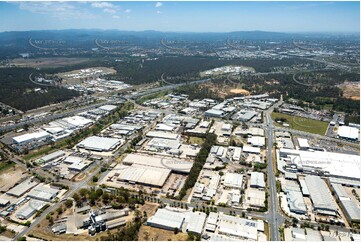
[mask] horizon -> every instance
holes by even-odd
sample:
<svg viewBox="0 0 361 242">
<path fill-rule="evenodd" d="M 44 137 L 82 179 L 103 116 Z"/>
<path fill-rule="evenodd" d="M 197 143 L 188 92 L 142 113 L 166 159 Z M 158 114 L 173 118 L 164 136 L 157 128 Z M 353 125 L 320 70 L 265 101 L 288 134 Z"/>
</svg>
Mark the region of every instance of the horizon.
<svg viewBox="0 0 361 242">
<path fill-rule="evenodd" d="M 133 31 L 137 32 L 146 31 L 152 31 L 182 33 L 224 33 L 246 31 L 255 31 L 285 33 L 360 33 L 360 2 L 356 1 L 336 2 L 286 2 L 282 1 L 276 2 L 171 2 L 167 1 L 125 2 L 104 1 L 100 2 L 66 2 L 0 2 L 0 32 L 21 31 L 43 31 L 66 30 L 72 29 L 77 30 L 102 30 Z"/>
</svg>

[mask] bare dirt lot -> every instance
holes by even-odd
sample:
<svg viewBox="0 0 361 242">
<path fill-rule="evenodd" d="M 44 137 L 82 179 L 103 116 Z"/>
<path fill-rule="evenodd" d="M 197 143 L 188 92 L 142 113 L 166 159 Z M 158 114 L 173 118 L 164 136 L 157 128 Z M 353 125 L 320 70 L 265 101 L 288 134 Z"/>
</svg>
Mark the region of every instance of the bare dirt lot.
<svg viewBox="0 0 361 242">
<path fill-rule="evenodd" d="M 359 83 L 349 82 L 350 83 L 345 83 L 340 86 L 341 89 L 342 87 L 343 93 L 343 97 L 354 100 L 360 100 L 360 85 Z"/>
<path fill-rule="evenodd" d="M 188 235 L 184 233 L 179 232 L 181 233 L 176 234 L 172 231 L 165 230 L 151 227 L 150 226 L 142 225 L 139 231 L 138 237 L 138 241 L 166 241 L 170 240 L 175 241 L 186 241 L 188 237 Z"/>
<path fill-rule="evenodd" d="M 78 64 L 83 63 L 89 61 L 89 58 L 72 58 L 57 57 L 53 58 L 43 58 L 29 59 L 25 59 L 19 58 L 12 60 L 12 64 L 19 67 L 32 67 L 36 68 L 36 67 L 40 68 L 40 67 L 44 68 L 51 67 L 61 67 L 65 66 Z"/>
<path fill-rule="evenodd" d="M 26 177 L 26 174 L 24 169 L 16 165 L 13 166 L 8 168 L 8 169 L 1 171 L 0 176 L 0 190 L 1 192 L 5 192 L 9 190 L 12 187 L 21 179 L 24 177 Z"/>
<path fill-rule="evenodd" d="M 242 88 L 242 83 L 237 83 L 237 81 L 234 81 L 234 83 L 225 82 L 223 83 L 210 83 L 202 84 L 202 86 L 210 90 L 218 96 L 218 97 L 223 98 L 224 98 L 229 95 L 230 95 L 238 94 L 246 96 L 251 94 L 250 93 L 248 90 Z"/>
<path fill-rule="evenodd" d="M 250 93 L 250 92 L 244 89 L 232 89 L 228 92 L 235 94 L 249 95 Z"/>
</svg>

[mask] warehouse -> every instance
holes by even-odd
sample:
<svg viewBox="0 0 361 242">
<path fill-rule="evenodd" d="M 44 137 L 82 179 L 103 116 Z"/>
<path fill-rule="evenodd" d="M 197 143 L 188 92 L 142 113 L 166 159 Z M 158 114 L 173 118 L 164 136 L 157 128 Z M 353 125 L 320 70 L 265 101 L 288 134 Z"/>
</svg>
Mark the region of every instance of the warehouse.
<svg viewBox="0 0 361 242">
<path fill-rule="evenodd" d="M 303 199 L 303 196 L 300 190 L 298 191 L 297 191 L 290 190 L 286 192 L 286 196 L 288 204 L 288 206 L 291 212 L 299 214 L 303 214 L 303 215 L 307 213 L 307 209 Z"/>
<path fill-rule="evenodd" d="M 299 144 L 299 148 L 302 150 L 308 150 L 310 147 L 307 139 L 301 138 L 297 138 L 298 144 Z"/>
<path fill-rule="evenodd" d="M 176 126 L 172 126 L 167 124 L 161 123 L 159 124 L 157 124 L 155 130 L 158 131 L 172 132 L 173 131 L 176 129 Z"/>
<path fill-rule="evenodd" d="M 340 202 L 342 209 L 347 219 L 350 223 L 355 222 L 360 222 L 360 209 L 356 203 L 351 199 L 349 194 L 346 191 L 344 187 L 340 184 L 335 183 L 331 183 L 331 185 L 337 197 Z"/>
<path fill-rule="evenodd" d="M 151 138 L 160 138 L 165 139 L 176 140 L 180 138 L 178 134 L 168 133 L 169 132 L 155 131 L 149 131 L 146 135 L 146 137 Z"/>
<path fill-rule="evenodd" d="M 337 133 L 337 135 L 340 139 L 341 138 L 353 141 L 359 140 L 360 133 L 359 129 L 355 128 L 356 127 L 344 126 L 339 126 Z"/>
<path fill-rule="evenodd" d="M 39 200 L 49 202 L 51 201 L 58 195 L 59 191 L 58 189 L 51 188 L 42 184 L 39 185 L 31 190 L 28 195 L 30 197 Z"/>
<path fill-rule="evenodd" d="M 178 140 L 174 140 L 158 138 L 154 138 L 150 140 L 147 145 L 148 147 L 155 150 L 155 151 L 166 150 L 164 151 L 173 150 L 177 150 L 180 148 L 181 144 L 182 143 Z"/>
<path fill-rule="evenodd" d="M 91 120 L 80 116 L 70 116 L 72 117 L 68 117 L 61 119 L 67 123 L 75 126 L 78 128 L 82 128 L 90 125 L 95 122 Z"/>
<path fill-rule="evenodd" d="M 249 145 L 244 145 L 243 148 L 243 152 L 245 153 L 256 154 L 260 154 L 261 152 L 260 148 L 258 147 L 253 147 Z"/>
<path fill-rule="evenodd" d="M 236 188 L 241 189 L 242 187 L 243 180 L 243 176 L 242 174 L 234 173 L 226 173 L 224 177 L 224 180 L 223 185 L 226 187 L 232 188 Z"/>
<path fill-rule="evenodd" d="M 255 127 L 251 127 L 247 130 L 247 134 L 250 135 L 255 136 L 259 136 L 263 137 L 265 134 L 263 129 L 261 128 Z"/>
<path fill-rule="evenodd" d="M 265 145 L 265 138 L 263 137 L 257 136 L 253 136 L 247 139 L 247 143 L 252 145 L 254 147 L 264 147 Z"/>
<path fill-rule="evenodd" d="M 56 151 L 45 156 L 44 156 L 37 161 L 40 163 L 46 163 L 52 161 L 65 155 L 65 152 L 64 152 L 60 150 L 58 151 Z"/>
<path fill-rule="evenodd" d="M 99 109 L 106 110 L 104 111 L 110 112 L 116 109 L 118 107 L 114 105 L 102 105 L 104 106 L 100 106 Z"/>
<path fill-rule="evenodd" d="M 257 188 L 265 188 L 264 174 L 261 172 L 251 172 L 250 187 Z"/>
<path fill-rule="evenodd" d="M 123 163 L 125 165 L 129 165 L 136 164 L 145 166 L 169 169 L 176 173 L 188 174 L 193 165 L 193 162 L 188 161 L 181 159 L 169 157 L 156 156 L 152 156 L 139 153 L 135 153 L 133 154 L 129 154 L 124 158 Z"/>
<path fill-rule="evenodd" d="M 243 110 L 245 111 L 240 111 L 235 114 L 232 118 L 233 119 L 243 122 L 247 122 L 251 120 L 253 118 L 258 114 L 256 111 L 251 111 Z"/>
<path fill-rule="evenodd" d="M 315 212 L 321 214 L 326 215 L 337 216 L 338 212 L 338 209 L 336 204 L 326 184 L 321 178 L 317 176 L 308 175 L 305 177 L 305 181 L 307 185 L 308 189 L 310 193 L 310 197 L 312 201 L 314 209 Z"/>
<path fill-rule="evenodd" d="M 27 220 L 28 219 L 38 211 L 42 209 L 45 206 L 46 202 L 34 199 L 30 199 L 26 205 L 18 212 L 16 213 L 16 217 L 23 220 Z"/>
<path fill-rule="evenodd" d="M 249 206 L 251 207 L 260 208 L 265 207 L 265 204 L 266 194 L 264 190 L 260 190 L 255 188 L 248 188 L 246 191 L 245 195 L 246 199 L 245 203 Z"/>
<path fill-rule="evenodd" d="M 113 138 L 109 138 L 96 136 L 92 136 L 87 138 L 78 144 L 77 147 L 86 149 L 87 150 L 97 151 L 102 152 L 111 151 L 115 149 L 120 145 L 122 144 L 122 140 Z"/>
<path fill-rule="evenodd" d="M 186 229 L 187 232 L 191 232 L 199 235 L 202 233 L 205 223 L 207 215 L 205 213 L 199 212 L 190 212 L 187 219 L 188 223 Z"/>
<path fill-rule="evenodd" d="M 185 215 L 181 213 L 176 212 L 167 210 L 168 209 L 158 209 L 154 216 L 150 217 L 147 221 L 147 225 L 154 227 L 172 231 L 176 228 L 181 231 L 185 219 Z"/>
<path fill-rule="evenodd" d="M 285 162 L 284 165 L 289 166 L 296 165 L 299 171 L 306 171 L 310 173 L 314 172 L 316 174 L 322 172 L 331 176 L 342 178 L 360 179 L 360 159 L 359 155 L 355 155 L 342 153 L 338 153 L 322 151 L 309 151 L 286 149 L 281 148 L 279 151 L 280 158 L 279 162 Z"/>
<path fill-rule="evenodd" d="M 217 225 L 218 217 L 218 213 L 212 212 L 210 212 L 207 219 L 205 227 L 205 230 L 209 232 L 215 232 Z"/>
<path fill-rule="evenodd" d="M 138 184 L 151 186 L 161 188 L 164 184 L 168 178 L 172 170 L 163 168 L 146 166 L 134 164 L 130 166 L 119 165 L 113 170 L 116 170 L 116 174 L 114 175 L 118 181 L 126 182 L 134 184 Z"/>
<path fill-rule="evenodd" d="M 210 117 L 221 118 L 225 115 L 223 111 L 222 110 L 214 109 L 210 109 L 205 112 L 205 116 Z"/>
<path fill-rule="evenodd" d="M 230 236 L 234 236 L 245 239 L 257 240 L 258 238 L 258 224 L 254 221 L 242 218 L 238 218 L 233 216 L 223 214 L 219 214 L 218 231 L 219 234 L 222 234 Z"/>
<path fill-rule="evenodd" d="M 48 132 L 44 131 L 38 131 L 31 133 L 27 133 L 19 136 L 13 137 L 14 144 L 15 143 L 19 145 L 24 145 L 33 142 L 37 142 L 52 138 L 51 137 L 51 136 Z"/>
<path fill-rule="evenodd" d="M 38 184 L 37 182 L 31 181 L 33 180 L 32 178 L 28 178 L 28 179 L 19 184 L 11 189 L 7 192 L 5 193 L 7 194 L 15 197 L 19 197 L 23 195 Z"/>
</svg>

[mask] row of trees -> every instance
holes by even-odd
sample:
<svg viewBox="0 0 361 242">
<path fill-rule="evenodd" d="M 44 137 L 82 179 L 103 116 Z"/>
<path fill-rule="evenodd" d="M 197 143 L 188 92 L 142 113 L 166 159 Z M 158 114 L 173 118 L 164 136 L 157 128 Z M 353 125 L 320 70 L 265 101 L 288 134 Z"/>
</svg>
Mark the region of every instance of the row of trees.
<svg viewBox="0 0 361 242">
<path fill-rule="evenodd" d="M 186 194 L 186 191 L 194 186 L 194 184 L 195 184 L 199 174 L 203 167 L 205 163 L 211 148 L 216 142 L 217 136 L 214 134 L 207 134 L 204 143 L 203 143 L 199 153 L 197 155 L 195 159 L 194 163 L 186 180 L 184 185 L 181 190 L 179 194 L 178 199 L 182 199 Z"/>
</svg>

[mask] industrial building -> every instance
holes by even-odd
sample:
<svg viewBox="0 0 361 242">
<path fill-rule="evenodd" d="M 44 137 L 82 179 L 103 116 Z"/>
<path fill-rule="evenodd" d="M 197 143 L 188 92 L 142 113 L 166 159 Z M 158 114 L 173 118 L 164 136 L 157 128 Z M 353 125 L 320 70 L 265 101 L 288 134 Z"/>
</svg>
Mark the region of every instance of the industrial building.
<svg viewBox="0 0 361 242">
<path fill-rule="evenodd" d="M 340 138 L 349 140 L 354 141 L 355 141 L 359 140 L 360 134 L 360 130 L 358 128 L 347 126 L 339 126 L 337 132 L 337 136 Z"/>
<path fill-rule="evenodd" d="M 153 167 L 167 169 L 171 170 L 172 172 L 184 174 L 188 174 L 193 165 L 193 162 L 188 161 L 181 159 L 170 157 L 157 156 L 138 153 L 134 153 L 132 154 L 128 154 L 123 160 L 123 164 L 126 165 L 131 165 L 135 164 L 144 166 L 149 167 Z"/>
<path fill-rule="evenodd" d="M 165 139 L 159 138 L 154 138 L 150 140 L 147 145 L 148 146 L 148 150 L 160 151 L 179 150 L 181 144 L 180 140 Z"/>
<path fill-rule="evenodd" d="M 11 189 L 7 192 L 5 193 L 7 194 L 16 197 L 20 197 L 37 185 L 38 185 L 38 182 L 33 181 L 33 178 L 29 178 L 27 179 Z"/>
<path fill-rule="evenodd" d="M 190 214 L 189 212 L 186 221 L 187 219 L 187 225 L 186 230 L 187 232 L 191 232 L 200 235 L 203 231 L 207 215 L 205 213 L 201 212 L 191 212 Z"/>
<path fill-rule="evenodd" d="M 359 223 L 360 221 L 360 208 L 357 203 L 353 200 L 352 200 L 350 196 L 342 185 L 338 183 L 331 183 L 331 186 L 336 195 L 340 205 L 349 223 L 355 222 Z"/>
<path fill-rule="evenodd" d="M 307 212 L 307 210 L 299 184 L 295 181 L 286 180 L 286 184 L 283 187 L 283 191 L 285 192 L 288 205 L 290 212 L 294 212 L 293 213 L 305 215 Z"/>
<path fill-rule="evenodd" d="M 243 180 L 243 176 L 242 174 L 234 173 L 229 173 L 227 172 L 224 176 L 223 186 L 231 188 L 236 188 L 240 189 L 242 188 Z"/>
<path fill-rule="evenodd" d="M 65 154 L 65 152 L 64 152 L 60 150 L 59 150 L 42 157 L 38 160 L 38 163 L 46 163 L 52 161 L 56 159 L 64 156 Z"/>
<path fill-rule="evenodd" d="M 220 118 L 224 117 L 225 114 L 224 111 L 216 109 L 210 109 L 205 112 L 205 116 L 208 117 Z"/>
<path fill-rule="evenodd" d="M 25 145 L 32 142 L 39 142 L 51 138 L 51 136 L 48 132 L 41 130 L 40 131 L 32 132 L 33 133 L 28 133 L 18 136 L 12 138 L 15 144 L 20 145 Z"/>
<path fill-rule="evenodd" d="M 299 150 L 285 149 L 281 148 L 279 151 L 280 158 L 278 162 L 281 162 L 281 166 L 286 166 L 286 171 L 290 169 L 295 169 L 300 172 L 308 173 L 313 174 L 318 174 L 323 173 L 329 175 L 327 176 L 342 178 L 348 178 L 358 180 L 360 179 L 360 175 L 361 173 L 359 163 L 360 165 L 360 156 L 356 155 L 323 151 L 309 151 Z"/>
<path fill-rule="evenodd" d="M 151 138 L 160 138 L 165 139 L 176 140 L 180 138 L 178 134 L 171 133 L 167 132 L 159 131 L 149 131 L 146 135 L 146 137 Z"/>
<path fill-rule="evenodd" d="M 20 210 L 16 213 L 16 217 L 23 220 L 27 220 L 28 219 L 32 216 L 38 211 L 41 210 L 45 205 L 46 203 L 47 202 L 34 199 L 30 199 L 26 205 Z"/>
<path fill-rule="evenodd" d="M 219 214 L 218 221 L 218 233 L 221 234 L 229 236 L 234 236 L 243 239 L 257 240 L 258 238 L 258 223 L 252 220 L 241 218 L 223 214 Z"/>
<path fill-rule="evenodd" d="M 77 143 L 77 147 L 86 149 L 87 150 L 102 152 L 112 151 L 122 144 L 122 140 L 114 138 L 101 137 L 97 136 L 92 136 L 87 138 L 78 144 Z"/>
<path fill-rule="evenodd" d="M 299 144 L 299 148 L 302 150 L 308 150 L 310 147 L 307 139 L 301 138 L 297 138 L 298 144 Z"/>
<path fill-rule="evenodd" d="M 253 136 L 247 139 L 247 143 L 252 145 L 254 147 L 261 147 L 261 148 L 265 146 L 265 138 L 263 137 L 257 136 Z"/>
<path fill-rule="evenodd" d="M 259 188 L 264 189 L 265 187 L 265 182 L 264 173 L 260 172 L 251 172 L 250 187 L 255 188 Z"/>
<path fill-rule="evenodd" d="M 320 177 L 311 175 L 306 175 L 305 180 L 307 187 L 310 193 L 310 197 L 314 208 L 314 212 L 318 214 L 333 216 L 337 216 L 339 212 L 338 213 L 338 208 L 335 201 L 334 200 L 328 187 L 325 182 Z"/>
<path fill-rule="evenodd" d="M 156 213 L 151 217 L 147 220 L 146 224 L 150 226 L 167 230 L 171 230 L 172 231 L 176 228 L 181 231 L 185 219 L 185 215 L 182 213 L 177 212 L 168 210 L 164 208 L 162 209 L 158 209 Z"/>
<path fill-rule="evenodd" d="M 59 191 L 60 190 L 56 189 L 46 186 L 43 184 L 39 184 L 39 185 L 31 190 L 28 194 L 29 197 L 32 198 L 39 200 L 46 201 L 44 202 L 49 202 L 51 201 L 58 195 Z"/>
<path fill-rule="evenodd" d="M 127 182 L 131 184 L 137 184 L 144 185 L 161 188 L 164 184 L 168 178 L 172 170 L 163 168 L 146 166 L 134 164 L 130 166 L 122 165 L 118 165 L 114 168 L 115 172 L 113 177 L 118 181 Z"/>
</svg>

